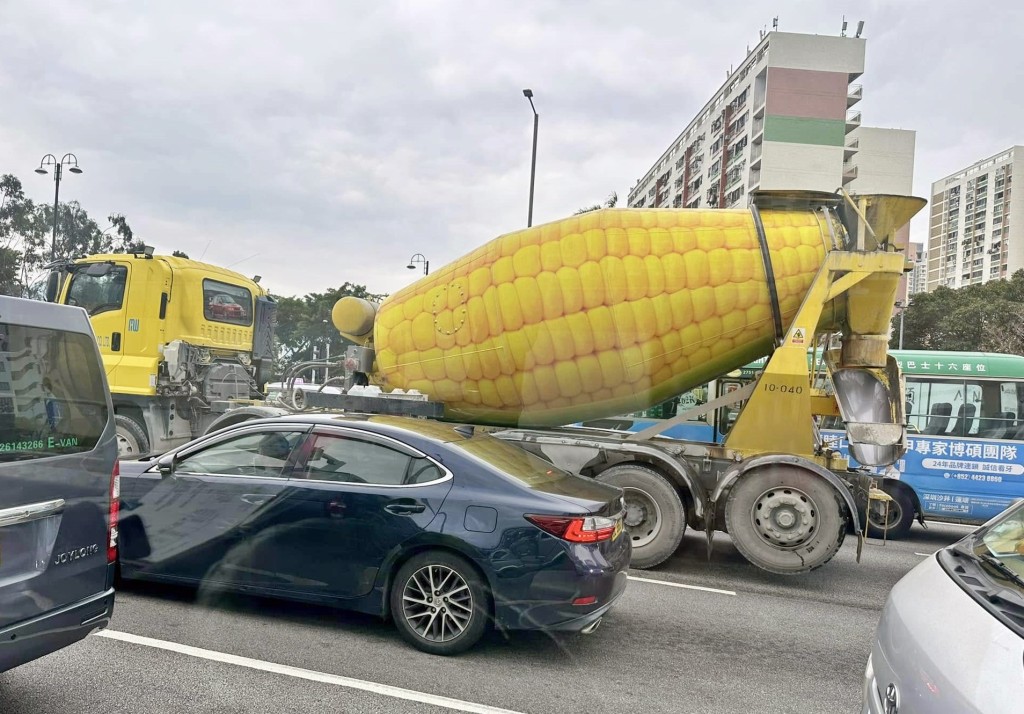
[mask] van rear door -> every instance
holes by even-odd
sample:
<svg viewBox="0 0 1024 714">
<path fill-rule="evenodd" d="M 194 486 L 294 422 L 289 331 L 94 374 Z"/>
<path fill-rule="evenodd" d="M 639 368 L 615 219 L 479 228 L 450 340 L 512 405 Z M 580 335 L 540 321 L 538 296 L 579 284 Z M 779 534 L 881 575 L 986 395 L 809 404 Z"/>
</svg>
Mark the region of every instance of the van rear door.
<svg viewBox="0 0 1024 714">
<path fill-rule="evenodd" d="M 110 399 L 98 349 L 85 310 L 0 296 L 0 630 L 102 594 L 112 586 L 113 565 L 110 547 L 111 496 L 117 451 Z"/>
</svg>

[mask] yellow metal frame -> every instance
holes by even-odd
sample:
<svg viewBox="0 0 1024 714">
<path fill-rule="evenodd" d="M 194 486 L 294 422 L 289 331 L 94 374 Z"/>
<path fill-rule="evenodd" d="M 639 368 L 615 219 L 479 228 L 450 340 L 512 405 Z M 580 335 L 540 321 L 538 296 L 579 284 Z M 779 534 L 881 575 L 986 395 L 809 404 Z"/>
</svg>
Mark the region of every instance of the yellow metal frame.
<svg viewBox="0 0 1024 714">
<path fill-rule="evenodd" d="M 787 453 L 801 456 L 832 469 L 845 467 L 845 459 L 835 454 L 807 452 L 816 445 L 814 415 L 838 415 L 838 406 L 834 397 L 813 387 L 812 368 L 808 363 L 807 351 L 815 342 L 823 315 L 831 303 L 835 315 L 845 315 L 844 336 L 887 335 L 890 316 L 900 278 L 904 271 L 906 259 L 902 253 L 877 251 L 868 252 L 832 251 L 827 256 L 805 297 L 782 342 L 766 365 L 754 391 L 739 415 L 723 445 L 747 458 L 764 453 Z"/>
</svg>

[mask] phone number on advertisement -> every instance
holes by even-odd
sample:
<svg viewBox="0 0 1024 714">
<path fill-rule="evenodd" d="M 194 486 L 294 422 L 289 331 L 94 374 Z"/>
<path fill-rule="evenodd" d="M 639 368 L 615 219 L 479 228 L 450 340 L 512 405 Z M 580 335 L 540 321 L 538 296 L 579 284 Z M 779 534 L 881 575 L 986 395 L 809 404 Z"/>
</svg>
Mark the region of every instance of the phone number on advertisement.
<svg viewBox="0 0 1024 714">
<path fill-rule="evenodd" d="M 995 483 L 1002 483 L 1003 479 L 1002 476 L 995 475 L 975 474 L 953 473 L 955 474 L 945 473 L 944 478 L 953 480 Z"/>
</svg>

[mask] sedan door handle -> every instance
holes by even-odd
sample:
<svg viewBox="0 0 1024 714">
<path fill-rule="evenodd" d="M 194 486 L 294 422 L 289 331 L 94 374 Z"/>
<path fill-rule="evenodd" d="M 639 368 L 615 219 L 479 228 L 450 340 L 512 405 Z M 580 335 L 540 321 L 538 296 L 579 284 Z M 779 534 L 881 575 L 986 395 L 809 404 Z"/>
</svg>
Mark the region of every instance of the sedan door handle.
<svg viewBox="0 0 1024 714">
<path fill-rule="evenodd" d="M 262 505 L 274 498 L 274 495 L 260 494 L 243 494 L 240 498 L 245 502 L 254 505 Z"/>
<path fill-rule="evenodd" d="M 388 503 L 383 509 L 394 515 L 409 515 L 421 513 L 426 510 L 426 506 L 418 501 L 408 500 L 396 500 Z"/>
</svg>

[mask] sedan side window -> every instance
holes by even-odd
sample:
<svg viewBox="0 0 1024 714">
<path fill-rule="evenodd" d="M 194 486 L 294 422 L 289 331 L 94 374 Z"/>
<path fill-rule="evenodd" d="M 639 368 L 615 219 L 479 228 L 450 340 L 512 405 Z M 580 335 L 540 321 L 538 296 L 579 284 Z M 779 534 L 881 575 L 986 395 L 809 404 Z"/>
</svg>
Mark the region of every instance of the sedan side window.
<svg viewBox="0 0 1024 714">
<path fill-rule="evenodd" d="M 303 477 L 314 480 L 385 485 L 399 485 L 428 482 L 439 479 L 443 474 L 439 468 L 426 458 L 415 458 L 402 452 L 373 442 L 342 436 L 322 434 L 315 436 Z"/>
<path fill-rule="evenodd" d="M 285 477 L 284 469 L 292 452 L 303 436 L 303 431 L 271 431 L 245 434 L 222 442 L 182 458 L 175 467 L 175 473 L 273 477 Z"/>
</svg>

